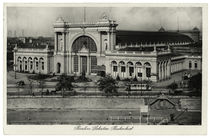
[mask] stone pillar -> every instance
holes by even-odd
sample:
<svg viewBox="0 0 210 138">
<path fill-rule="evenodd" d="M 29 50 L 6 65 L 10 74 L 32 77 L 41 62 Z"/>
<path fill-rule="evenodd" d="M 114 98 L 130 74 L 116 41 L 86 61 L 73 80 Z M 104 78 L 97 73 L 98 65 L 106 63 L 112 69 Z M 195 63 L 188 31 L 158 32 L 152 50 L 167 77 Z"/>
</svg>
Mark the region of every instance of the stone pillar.
<svg viewBox="0 0 210 138">
<path fill-rule="evenodd" d="M 27 58 L 27 71 L 30 71 L 29 60 Z"/>
<path fill-rule="evenodd" d="M 170 62 L 168 62 L 168 78 L 170 78 L 171 71 L 170 66 Z"/>
<path fill-rule="evenodd" d="M 108 44 L 108 50 L 110 51 L 111 50 L 110 41 L 110 32 L 107 32 L 107 34 L 108 40 L 107 38 Z"/>
<path fill-rule="evenodd" d="M 145 80 L 146 76 L 145 66 L 143 64 L 142 69 L 142 80 Z"/>
<path fill-rule="evenodd" d="M 74 68 L 75 63 L 74 62 L 74 56 L 73 55 L 71 56 L 72 60 L 72 64 L 71 62 L 72 68 L 72 73 L 75 73 Z"/>
<path fill-rule="evenodd" d="M 165 63 L 165 79 L 167 79 L 167 63 Z"/>
<path fill-rule="evenodd" d="M 89 54 L 87 57 L 87 73 L 89 76 L 90 72 L 90 68 L 91 64 L 89 63 L 91 63 Z"/>
<path fill-rule="evenodd" d="M 112 67 L 112 63 L 110 63 L 110 73 L 112 77 L 113 75 L 112 71 L 113 71 Z"/>
<path fill-rule="evenodd" d="M 162 76 L 162 78 L 161 76 L 162 80 L 164 80 L 164 76 L 165 68 L 164 70 L 165 66 L 164 68 L 164 63 L 162 63 L 162 74 L 161 72 Z"/>
<path fill-rule="evenodd" d="M 114 33 L 110 32 L 110 44 L 109 42 L 110 46 L 110 50 L 113 50 L 113 38 L 112 34 Z"/>
<path fill-rule="evenodd" d="M 161 64 L 160 62 L 158 66 L 159 70 L 158 68 L 158 75 L 160 81 L 161 79 Z"/>
<path fill-rule="evenodd" d="M 72 68 L 73 64 L 72 59 L 72 55 L 70 55 L 69 58 L 69 73 L 72 74 Z"/>
<path fill-rule="evenodd" d="M 17 63 L 16 54 L 16 50 L 14 50 L 13 55 L 13 62 L 14 60 L 13 70 L 16 71 L 18 66 Z"/>
<path fill-rule="evenodd" d="M 82 73 L 81 72 L 81 66 L 80 61 L 81 63 L 80 55 L 78 55 L 78 74 Z"/>
<path fill-rule="evenodd" d="M 170 78 L 169 77 L 168 74 L 168 61 L 166 64 L 166 79 Z"/>
<path fill-rule="evenodd" d="M 157 80 L 159 80 L 159 63 L 157 63 L 157 65 L 156 70 L 157 68 L 156 72 L 157 76 Z"/>
<path fill-rule="evenodd" d="M 41 63 L 39 58 L 38 62 L 39 66 L 38 64 L 38 71 L 40 74 L 41 70 Z"/>
<path fill-rule="evenodd" d="M 65 32 L 62 33 L 63 39 L 63 52 L 67 51 L 66 50 L 66 43 L 65 36 Z"/>
<path fill-rule="evenodd" d="M 119 62 L 118 67 L 118 76 L 121 78 L 122 77 L 121 66 Z"/>
<path fill-rule="evenodd" d="M 126 73 L 125 78 L 129 78 L 129 67 L 126 63 L 125 68 L 126 66 Z"/>
<path fill-rule="evenodd" d="M 55 36 L 54 40 L 55 39 L 54 49 L 57 53 L 58 48 L 57 50 L 57 41 L 58 43 L 57 38 L 57 32 L 55 32 Z"/>
<path fill-rule="evenodd" d="M 31 72 L 35 72 L 35 67 L 36 63 L 35 59 L 32 59 L 33 63 L 32 61 L 33 67 L 33 71 Z"/>
</svg>

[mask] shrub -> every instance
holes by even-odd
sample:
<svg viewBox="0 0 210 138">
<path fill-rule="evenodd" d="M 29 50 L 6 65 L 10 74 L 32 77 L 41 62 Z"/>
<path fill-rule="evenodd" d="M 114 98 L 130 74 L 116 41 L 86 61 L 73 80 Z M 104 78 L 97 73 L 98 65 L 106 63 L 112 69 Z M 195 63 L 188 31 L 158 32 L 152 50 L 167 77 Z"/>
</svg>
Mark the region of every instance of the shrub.
<svg viewBox="0 0 210 138">
<path fill-rule="evenodd" d="M 178 88 L 178 84 L 174 82 L 172 83 L 171 84 L 166 87 L 173 90 L 174 90 Z"/>
<path fill-rule="evenodd" d="M 126 81 L 130 82 L 132 80 L 128 78 L 126 78 L 121 81 Z"/>
<path fill-rule="evenodd" d="M 29 79 L 38 80 L 43 80 L 52 76 L 49 75 L 41 74 L 38 74 L 34 75 L 28 76 Z"/>
<path fill-rule="evenodd" d="M 107 96 L 111 96 L 116 94 L 117 96 L 117 89 L 116 82 L 111 76 L 107 75 L 106 77 L 100 79 L 98 82 L 99 89 L 104 92 Z"/>
<path fill-rule="evenodd" d="M 81 76 L 80 76 L 74 81 L 77 82 L 90 82 L 91 80 L 87 78 L 84 71 L 83 71 Z"/>
</svg>

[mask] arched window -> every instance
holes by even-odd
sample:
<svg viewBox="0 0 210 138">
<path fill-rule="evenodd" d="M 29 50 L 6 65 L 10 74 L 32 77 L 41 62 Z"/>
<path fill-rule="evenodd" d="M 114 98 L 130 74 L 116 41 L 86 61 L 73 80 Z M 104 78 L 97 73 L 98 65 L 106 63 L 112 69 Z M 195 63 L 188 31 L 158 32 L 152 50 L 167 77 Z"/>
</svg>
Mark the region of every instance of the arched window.
<svg viewBox="0 0 210 138">
<path fill-rule="evenodd" d="M 96 44 L 93 39 L 88 36 L 81 36 L 77 38 L 73 43 L 72 47 L 72 51 L 77 53 L 78 51 L 82 49 L 82 47 L 84 47 L 89 50 L 89 52 L 95 53 L 97 52 L 97 48 Z"/>
<path fill-rule="evenodd" d="M 194 68 L 197 69 L 197 61 L 195 61 L 194 64 Z"/>
<path fill-rule="evenodd" d="M 31 57 L 28 58 L 29 66 L 29 70 L 32 70 L 33 68 L 33 61 Z"/>
<path fill-rule="evenodd" d="M 189 69 L 193 68 L 192 67 L 192 63 L 193 62 L 189 61 Z"/>
<path fill-rule="evenodd" d="M 122 73 L 126 72 L 125 62 L 121 61 L 120 60 L 119 64 L 121 67 L 121 72 L 124 72 Z"/>
<path fill-rule="evenodd" d="M 151 66 L 149 62 L 146 62 L 144 65 L 146 69 L 146 77 L 149 77 L 147 78 L 151 77 Z"/>
<path fill-rule="evenodd" d="M 20 62 L 21 61 L 21 57 L 18 57 L 17 60 L 17 62 Z"/>
<path fill-rule="evenodd" d="M 139 67 L 143 66 L 142 65 L 141 62 L 136 62 L 136 66 Z"/>
<path fill-rule="evenodd" d="M 134 71 L 134 67 L 132 62 L 129 62 L 127 63 L 129 71 L 129 76 L 133 76 Z"/>
<path fill-rule="evenodd" d="M 113 68 L 113 72 L 117 72 L 118 68 L 117 67 L 117 62 L 116 61 L 112 61 L 111 63 Z"/>
<path fill-rule="evenodd" d="M 35 64 L 35 70 L 39 70 L 39 65 L 38 58 L 36 57 L 34 58 Z"/>
<path fill-rule="evenodd" d="M 44 70 L 44 60 L 45 59 L 41 58 L 40 57 L 41 69 Z"/>
<path fill-rule="evenodd" d="M 142 77 L 142 64 L 139 62 L 136 63 L 137 77 Z"/>
<path fill-rule="evenodd" d="M 22 69 L 22 62 L 21 57 L 18 57 L 17 59 L 17 63 L 19 67 L 19 71 L 23 70 Z"/>
<path fill-rule="evenodd" d="M 26 72 L 27 68 L 27 62 L 28 64 L 27 59 L 25 56 L 23 59 L 24 69 Z"/>
</svg>

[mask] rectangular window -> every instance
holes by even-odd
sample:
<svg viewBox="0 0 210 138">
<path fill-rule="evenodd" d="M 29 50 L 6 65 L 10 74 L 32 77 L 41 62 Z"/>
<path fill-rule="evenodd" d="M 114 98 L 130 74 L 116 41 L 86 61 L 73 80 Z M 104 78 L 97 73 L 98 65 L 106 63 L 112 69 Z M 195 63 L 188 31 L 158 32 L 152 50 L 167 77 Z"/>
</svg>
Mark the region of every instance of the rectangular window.
<svg viewBox="0 0 210 138">
<path fill-rule="evenodd" d="M 97 68 L 96 70 L 97 64 L 97 60 L 96 56 L 91 56 L 91 73 L 97 73 Z M 88 66 L 89 66 L 89 65 L 88 64 Z"/>
<path fill-rule="evenodd" d="M 138 72 L 138 77 L 142 77 L 142 73 L 140 72 Z"/>
<path fill-rule="evenodd" d="M 146 68 L 146 77 L 151 77 L 151 68 Z"/>
<path fill-rule="evenodd" d="M 194 65 L 197 70 L 197 63 L 194 64 L 196 65 Z"/>
<path fill-rule="evenodd" d="M 122 66 L 121 68 L 121 72 L 126 72 L 126 70 L 125 66 Z"/>
<path fill-rule="evenodd" d="M 117 72 L 117 66 L 113 66 L 113 72 Z"/>
<path fill-rule="evenodd" d="M 74 72 L 78 72 L 78 56 L 75 55 L 74 58 Z"/>
</svg>

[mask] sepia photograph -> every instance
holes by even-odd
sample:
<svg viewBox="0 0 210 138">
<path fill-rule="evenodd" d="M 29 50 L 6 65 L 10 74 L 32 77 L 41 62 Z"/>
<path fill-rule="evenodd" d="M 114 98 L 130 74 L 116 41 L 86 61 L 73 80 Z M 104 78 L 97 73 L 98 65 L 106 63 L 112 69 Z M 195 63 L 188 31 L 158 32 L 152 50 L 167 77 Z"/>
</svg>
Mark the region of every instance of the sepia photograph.
<svg viewBox="0 0 210 138">
<path fill-rule="evenodd" d="M 5 10 L 4 14 L 5 22 L 4 26 L 5 34 L 6 71 L 4 72 L 6 76 L 5 105 L 6 125 L 11 126 L 15 125 L 16 127 L 33 125 L 38 127 L 43 125 L 52 126 L 68 125 L 73 127 L 74 130 L 132 130 L 134 126 L 199 126 L 203 125 L 203 95 L 208 92 L 203 90 L 203 68 L 203 57 L 203 50 L 207 45 L 204 46 L 203 37 L 204 32 L 203 11 L 203 7 L 194 5 L 192 6 L 159 6 L 113 5 L 103 6 L 103 4 L 93 5 L 95 4 L 76 5 L 70 4 L 65 6 L 41 4 L 38 6 L 35 4 L 9 4 L 4 6 Z"/>
</svg>

